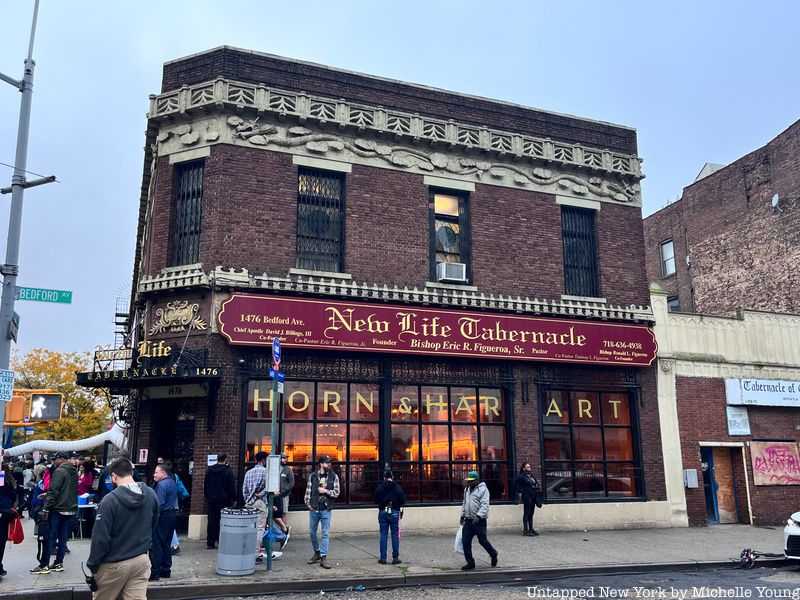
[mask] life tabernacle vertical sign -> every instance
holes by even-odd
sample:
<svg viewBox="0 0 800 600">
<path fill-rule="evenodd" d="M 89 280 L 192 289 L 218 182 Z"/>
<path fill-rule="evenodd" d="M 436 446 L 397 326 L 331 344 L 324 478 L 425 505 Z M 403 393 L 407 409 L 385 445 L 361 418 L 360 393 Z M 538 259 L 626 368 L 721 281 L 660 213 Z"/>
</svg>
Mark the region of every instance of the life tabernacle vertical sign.
<svg viewBox="0 0 800 600">
<path fill-rule="evenodd" d="M 657 345 L 653 333 L 647 326 L 521 316 L 396 305 L 383 305 L 245 294 L 233 294 L 222 306 L 218 318 L 221 334 L 233 345 L 271 346 L 274 338 L 279 338 L 283 346 L 340 350 L 386 352 L 413 354 L 642 366 L 650 366 L 656 357 Z"/>
</svg>

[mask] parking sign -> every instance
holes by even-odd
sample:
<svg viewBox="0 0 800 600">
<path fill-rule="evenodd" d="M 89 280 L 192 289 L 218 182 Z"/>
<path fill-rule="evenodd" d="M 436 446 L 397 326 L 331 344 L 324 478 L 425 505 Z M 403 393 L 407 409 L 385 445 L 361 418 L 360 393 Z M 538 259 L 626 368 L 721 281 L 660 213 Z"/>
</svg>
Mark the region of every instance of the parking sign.
<svg viewBox="0 0 800 600">
<path fill-rule="evenodd" d="M 0 370 L 0 401 L 10 402 L 13 396 L 14 372 L 10 370 Z"/>
</svg>

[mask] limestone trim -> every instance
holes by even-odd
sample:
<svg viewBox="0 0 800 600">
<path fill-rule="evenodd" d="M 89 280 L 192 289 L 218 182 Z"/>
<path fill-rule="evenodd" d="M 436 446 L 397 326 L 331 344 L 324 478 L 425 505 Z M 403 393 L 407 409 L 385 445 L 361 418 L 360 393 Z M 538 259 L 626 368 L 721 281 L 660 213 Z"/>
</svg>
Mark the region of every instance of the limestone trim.
<svg viewBox="0 0 800 600">
<path fill-rule="evenodd" d="M 352 164 L 338 161 L 295 155 L 293 158 L 293 164 L 313 168 L 324 170 L 347 173 L 352 173 Z"/>
<path fill-rule="evenodd" d="M 191 161 L 210 156 L 210 146 L 202 147 L 175 153 L 169 155 L 169 163 L 174 164 Z"/>
<path fill-rule="evenodd" d="M 638 157 L 585 146 L 434 118 L 326 97 L 218 78 L 151 97 L 149 120 L 160 127 L 157 139 L 160 144 L 174 137 L 178 143 L 170 149 L 160 149 L 161 154 L 177 151 L 188 145 L 225 142 L 230 136 L 226 129 L 234 127 L 235 141 L 243 145 L 267 147 L 272 150 L 313 155 L 331 153 L 344 156 L 347 162 L 357 162 L 354 157 L 373 159 L 383 167 L 417 171 L 423 174 L 441 173 L 457 179 L 536 190 L 550 188 L 549 192 L 642 206 L 639 182 L 643 177 Z M 226 114 L 236 113 L 227 120 L 227 127 L 218 122 Z M 289 118 L 297 124 L 285 126 Z"/>
<path fill-rule="evenodd" d="M 475 192 L 475 184 L 471 182 L 466 182 L 454 179 L 432 176 L 425 176 L 423 180 L 424 185 L 434 187 L 446 189 L 451 189 L 460 191 Z"/>
<path fill-rule="evenodd" d="M 288 293 L 309 294 L 344 299 L 353 299 L 447 306 L 472 309 L 487 309 L 533 315 L 554 316 L 648 323 L 652 322 L 653 316 L 650 307 L 632 305 L 625 307 L 600 303 L 565 301 L 527 298 L 481 293 L 471 289 L 454 289 L 440 285 L 421 288 L 372 283 L 359 283 L 339 277 L 318 277 L 290 271 L 289 276 L 252 275 L 246 269 L 238 270 L 218 266 L 208 273 L 196 270 L 173 273 L 164 272 L 152 277 L 143 277 L 137 289 L 138 295 L 145 295 L 155 292 L 188 288 L 227 288 L 234 291 L 260 291 L 264 293 Z"/>
<path fill-rule="evenodd" d="M 597 201 L 563 196 L 556 196 L 556 202 L 558 205 L 562 205 L 588 209 L 597 211 L 599 212 L 601 208 L 601 203 Z"/>
</svg>

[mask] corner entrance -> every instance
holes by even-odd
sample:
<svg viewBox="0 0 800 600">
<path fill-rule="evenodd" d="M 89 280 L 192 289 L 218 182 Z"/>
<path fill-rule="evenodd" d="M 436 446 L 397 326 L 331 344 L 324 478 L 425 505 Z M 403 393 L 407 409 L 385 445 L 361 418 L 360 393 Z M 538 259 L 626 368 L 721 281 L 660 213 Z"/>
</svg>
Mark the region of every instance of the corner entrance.
<svg viewBox="0 0 800 600">
<path fill-rule="evenodd" d="M 195 430 L 195 401 L 191 399 L 164 400 L 154 403 L 152 411 L 152 418 L 154 434 L 152 439 L 157 440 L 155 447 L 157 457 L 173 463 L 173 471 L 180 479 L 188 491 L 192 490 L 193 459 Z M 183 500 L 179 499 L 179 507 L 176 528 L 179 532 L 185 532 L 188 527 L 189 505 L 190 499 Z M 148 478 L 153 475 L 149 473 Z"/>
</svg>

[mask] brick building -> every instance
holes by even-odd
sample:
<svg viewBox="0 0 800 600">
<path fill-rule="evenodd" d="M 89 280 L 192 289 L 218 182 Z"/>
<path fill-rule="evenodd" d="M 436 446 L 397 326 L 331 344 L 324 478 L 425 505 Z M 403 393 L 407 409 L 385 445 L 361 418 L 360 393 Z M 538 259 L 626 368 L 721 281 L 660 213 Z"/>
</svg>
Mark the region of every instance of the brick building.
<svg viewBox="0 0 800 600">
<path fill-rule="evenodd" d="M 521 461 L 530 461 L 544 485 L 548 507 L 538 522 L 558 527 L 669 526 L 653 363 L 655 353 L 641 230 L 640 166 L 634 129 L 228 47 L 222 47 L 165 64 L 161 93 L 150 98 L 134 279 L 134 345 L 131 368 L 81 375 L 82 383 L 128 390 L 134 452 L 145 450 L 150 468 L 158 455 L 172 458 L 192 485 L 190 535 L 200 534 L 203 511 L 202 482 L 208 456 L 226 450 L 240 479 L 258 450 L 269 451 L 272 408 L 278 409 L 279 447 L 287 453 L 298 477 L 291 504 L 301 506 L 307 471 L 321 453 L 331 454 L 342 481 L 337 528 L 368 527 L 364 514 L 383 467 L 392 466 L 410 501 L 406 528 L 439 528 L 461 497 L 461 481 L 468 470 L 479 470 L 497 501 L 494 523 L 518 523 L 512 488 Z M 282 396 L 273 399 L 269 373 L 273 337 L 282 340 L 285 381 Z"/>
<path fill-rule="evenodd" d="M 662 425 L 667 414 L 676 419 L 672 432 L 663 432 L 668 490 L 674 517 L 694 525 L 734 522 L 780 525 L 792 509 L 800 479 L 798 447 L 800 420 L 800 361 L 797 356 L 800 286 L 793 267 L 800 259 L 800 120 L 763 147 L 728 165 L 707 165 L 694 183 L 684 189 L 682 198 L 644 220 L 648 278 L 662 288 L 666 309 L 660 312 L 660 289 L 651 304 L 656 309 L 659 350 L 659 401 L 662 405 Z M 696 488 L 682 480 L 680 466 L 699 477 Z"/>
<path fill-rule="evenodd" d="M 713 169 L 705 169 L 695 182 L 685 188 L 680 199 L 646 218 L 644 222 L 648 281 L 658 283 L 667 293 L 673 311 L 732 317 L 738 308 L 800 314 L 800 280 L 793 275 L 794 267 L 800 260 L 800 120 L 765 145 L 727 166 L 715 165 Z"/>
</svg>

